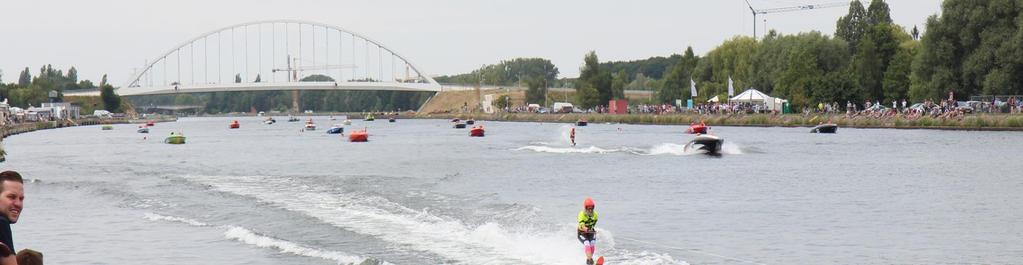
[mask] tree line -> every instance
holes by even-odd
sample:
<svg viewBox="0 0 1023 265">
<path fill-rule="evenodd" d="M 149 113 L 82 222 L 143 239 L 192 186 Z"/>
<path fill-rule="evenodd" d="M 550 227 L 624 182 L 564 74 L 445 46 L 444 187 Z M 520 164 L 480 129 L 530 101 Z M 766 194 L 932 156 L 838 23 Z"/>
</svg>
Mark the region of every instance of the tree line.
<svg viewBox="0 0 1023 265">
<path fill-rule="evenodd" d="M 848 13 L 836 20 L 836 31 L 831 36 L 816 31 L 794 34 L 780 34 L 772 30 L 761 39 L 739 36 L 727 40 L 700 57 L 689 46 L 681 54 L 624 62 L 599 62 L 594 51 L 585 55 L 579 78 L 551 79 L 554 87 L 565 86 L 577 89 L 575 103 L 587 108 L 604 105 L 611 99 L 623 97 L 621 89 L 655 90 L 657 103 L 673 103 L 678 99 L 693 99 L 700 103 L 716 96 L 726 98 L 729 79 L 734 82 L 735 93 L 751 88 L 788 100 L 796 107 L 816 105 L 821 102 L 853 103 L 859 105 L 866 101 L 886 103 L 904 99 L 915 102 L 931 99 L 947 98 L 951 91 L 956 100 L 967 100 L 976 95 L 1023 95 L 1023 25 L 1017 22 L 1023 19 L 1023 0 L 995 0 L 989 1 L 949 0 L 943 1 L 941 14 L 928 17 L 924 33 L 916 26 L 907 29 L 892 22 L 890 6 L 883 0 L 872 0 L 867 3 L 855 0 L 850 2 Z M 475 77 L 483 72 L 484 80 L 504 81 L 486 84 L 509 85 L 515 76 L 501 70 L 506 62 L 471 73 L 438 79 L 455 83 L 476 81 Z M 697 96 L 691 97 L 690 80 L 696 83 Z M 487 78 L 492 75 L 506 78 Z"/>
<path fill-rule="evenodd" d="M 0 74 L 0 98 L 7 99 L 10 106 L 25 108 L 32 106 L 38 107 L 42 103 L 51 101 L 50 92 L 55 91 L 57 96 L 51 100 L 57 102 L 64 102 L 64 91 L 73 91 L 87 89 L 100 89 L 104 105 L 102 108 L 114 112 L 120 112 L 122 108 L 122 101 L 113 91 L 113 86 L 107 83 L 107 78 L 104 74 L 98 86 L 89 80 L 78 80 L 78 70 L 72 66 L 65 72 L 60 69 L 55 69 L 50 65 L 45 65 L 40 68 L 39 75 L 33 76 L 28 66 L 21 71 L 16 82 L 4 83 L 2 74 Z"/>
</svg>

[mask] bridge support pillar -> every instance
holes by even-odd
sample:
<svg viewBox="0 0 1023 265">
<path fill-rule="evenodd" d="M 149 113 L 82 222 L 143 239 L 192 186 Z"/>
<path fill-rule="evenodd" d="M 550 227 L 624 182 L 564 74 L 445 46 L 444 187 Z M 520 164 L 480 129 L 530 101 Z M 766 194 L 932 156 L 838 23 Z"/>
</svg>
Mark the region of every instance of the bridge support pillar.
<svg viewBox="0 0 1023 265">
<path fill-rule="evenodd" d="M 297 113 L 301 113 L 300 102 L 300 91 L 298 90 L 293 90 L 291 91 L 292 103 L 292 112 Z"/>
</svg>

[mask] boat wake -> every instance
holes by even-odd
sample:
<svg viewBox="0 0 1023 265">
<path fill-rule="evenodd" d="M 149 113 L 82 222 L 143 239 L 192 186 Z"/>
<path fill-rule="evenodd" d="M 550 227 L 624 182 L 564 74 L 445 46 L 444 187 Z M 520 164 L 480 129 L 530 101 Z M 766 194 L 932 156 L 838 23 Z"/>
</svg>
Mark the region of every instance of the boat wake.
<svg viewBox="0 0 1023 265">
<path fill-rule="evenodd" d="M 151 221 L 164 221 L 181 223 L 197 227 L 218 227 L 224 230 L 224 238 L 263 248 L 268 248 L 275 249 L 282 253 L 323 259 L 335 261 L 339 264 L 392 264 L 385 262 L 381 263 L 375 259 L 369 258 L 364 258 L 339 252 L 319 249 L 305 246 L 292 242 L 271 237 L 259 234 L 243 227 L 231 225 L 219 226 L 209 224 L 195 220 L 181 217 L 169 216 L 151 213 L 145 213 L 144 218 Z"/>
<path fill-rule="evenodd" d="M 546 225 L 535 221 L 521 220 L 522 224 L 503 224 L 492 221 L 477 222 L 457 216 L 450 216 L 432 212 L 425 208 L 419 209 L 379 196 L 358 192 L 346 192 L 328 187 L 305 185 L 298 179 L 261 176 L 233 177 L 227 176 L 210 177 L 188 177 L 193 181 L 207 185 L 214 190 L 252 198 L 282 208 L 318 219 L 323 222 L 346 230 L 366 235 L 407 248 L 435 254 L 454 263 L 477 264 L 580 264 L 581 248 L 573 237 L 575 224 Z M 610 231 L 598 230 L 598 253 L 617 264 L 685 264 L 666 255 L 615 249 L 613 236 Z"/>
<path fill-rule="evenodd" d="M 685 144 L 668 143 L 664 143 L 645 148 L 635 147 L 605 148 L 595 146 L 585 147 L 570 147 L 546 145 L 545 143 L 532 143 L 535 145 L 529 145 L 513 149 L 513 151 L 530 151 L 544 153 L 567 154 L 604 154 L 623 153 L 636 155 L 653 156 L 659 156 L 663 155 L 674 156 L 682 156 L 702 154 L 706 153 L 706 151 L 693 148 L 686 149 Z M 734 155 L 743 154 L 742 148 L 733 143 L 725 142 L 722 146 L 720 154 Z"/>
</svg>

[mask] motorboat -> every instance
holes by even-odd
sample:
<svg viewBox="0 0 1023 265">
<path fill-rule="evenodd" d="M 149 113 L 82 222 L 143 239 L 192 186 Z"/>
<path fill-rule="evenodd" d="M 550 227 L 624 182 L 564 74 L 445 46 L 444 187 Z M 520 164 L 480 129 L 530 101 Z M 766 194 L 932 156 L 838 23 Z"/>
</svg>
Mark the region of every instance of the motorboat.
<svg viewBox="0 0 1023 265">
<path fill-rule="evenodd" d="M 342 134 L 344 129 L 344 127 L 343 126 L 339 124 L 336 124 L 334 125 L 325 132 L 328 134 Z"/>
<path fill-rule="evenodd" d="M 838 128 L 837 124 L 829 123 L 825 123 L 827 124 L 820 124 L 814 127 L 809 131 L 812 133 L 836 133 Z"/>
<path fill-rule="evenodd" d="M 185 144 L 186 137 L 181 134 L 172 134 L 166 138 L 164 142 L 168 144 Z"/>
<path fill-rule="evenodd" d="M 240 128 L 240 125 L 238 121 L 236 120 L 235 120 L 229 125 L 229 129 L 236 129 Z"/>
<path fill-rule="evenodd" d="M 271 124 L 273 124 L 277 121 L 274 118 L 270 117 L 268 117 L 268 118 L 264 120 L 264 123 L 268 125 Z"/>
<path fill-rule="evenodd" d="M 709 129 L 702 120 L 699 124 L 695 123 L 691 124 L 689 128 L 686 129 L 685 133 L 690 134 L 707 134 L 707 130 Z"/>
<path fill-rule="evenodd" d="M 149 129 L 148 126 L 142 125 L 140 125 L 137 131 L 139 133 L 149 133 Z"/>
<path fill-rule="evenodd" d="M 485 133 L 485 131 L 482 125 L 478 126 L 475 126 L 470 129 L 469 137 L 484 137 Z"/>
<path fill-rule="evenodd" d="M 304 127 L 305 130 L 315 130 L 316 128 L 316 127 L 311 118 L 307 120 Z"/>
<path fill-rule="evenodd" d="M 367 121 L 374 121 L 375 119 L 372 113 L 371 113 L 367 115 L 364 120 Z"/>
<path fill-rule="evenodd" d="M 350 133 L 349 137 L 349 141 L 352 142 L 367 142 L 368 140 L 368 133 L 366 129 L 361 129 L 363 130 L 357 130 Z"/>
<path fill-rule="evenodd" d="M 330 117 L 329 115 L 329 120 L 333 121 L 337 119 L 335 117 L 331 115 Z"/>
<path fill-rule="evenodd" d="M 146 122 L 146 126 L 150 127 L 155 125 L 155 121 L 151 120 L 150 120 Z"/>
<path fill-rule="evenodd" d="M 345 125 L 351 125 L 352 123 L 353 122 L 349 119 L 347 119 L 342 123 Z"/>
<path fill-rule="evenodd" d="M 588 121 L 585 119 L 580 119 L 576 121 L 576 126 L 586 126 L 588 125 Z"/>
<path fill-rule="evenodd" d="M 462 129 L 466 128 L 466 124 L 463 122 L 457 122 L 453 124 L 453 128 L 458 129 Z"/>
<path fill-rule="evenodd" d="M 466 124 L 469 125 L 473 125 L 475 124 L 475 120 L 473 119 L 468 119 L 467 121 L 466 119 Z"/>
<path fill-rule="evenodd" d="M 104 125 L 100 128 L 103 130 L 113 130 L 113 126 L 111 125 Z"/>
<path fill-rule="evenodd" d="M 454 118 L 450 121 L 453 123 L 457 123 L 461 121 L 459 118 Z"/>
<path fill-rule="evenodd" d="M 288 122 L 298 122 L 300 119 L 296 117 L 289 115 Z"/>
<path fill-rule="evenodd" d="M 708 134 L 697 134 L 695 138 L 685 145 L 684 150 L 687 151 L 692 148 L 705 151 L 709 154 L 719 154 L 721 150 L 724 140 L 716 136 Z"/>
</svg>

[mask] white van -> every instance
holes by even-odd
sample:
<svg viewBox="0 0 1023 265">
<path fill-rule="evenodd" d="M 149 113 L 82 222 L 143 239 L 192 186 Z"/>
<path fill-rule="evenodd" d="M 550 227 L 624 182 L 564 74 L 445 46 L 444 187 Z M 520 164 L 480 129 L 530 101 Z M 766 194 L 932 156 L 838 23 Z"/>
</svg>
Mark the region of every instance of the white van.
<svg viewBox="0 0 1023 265">
<path fill-rule="evenodd" d="M 552 111 L 558 113 L 569 113 L 573 112 L 573 110 L 574 106 L 570 103 L 564 102 L 555 102 L 552 106 Z"/>
</svg>

